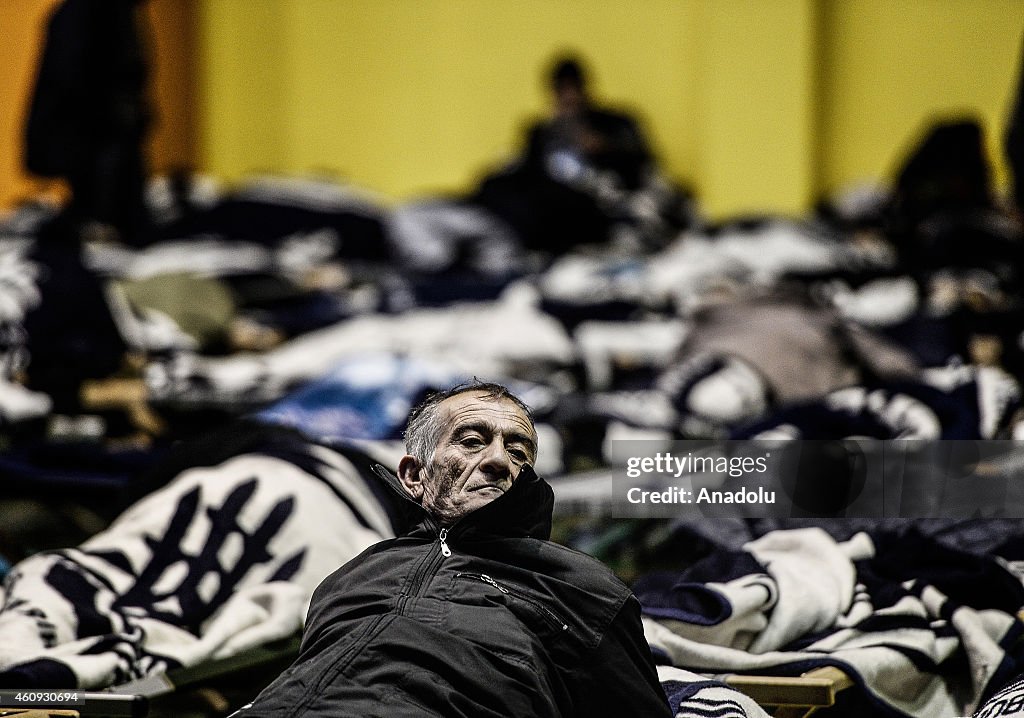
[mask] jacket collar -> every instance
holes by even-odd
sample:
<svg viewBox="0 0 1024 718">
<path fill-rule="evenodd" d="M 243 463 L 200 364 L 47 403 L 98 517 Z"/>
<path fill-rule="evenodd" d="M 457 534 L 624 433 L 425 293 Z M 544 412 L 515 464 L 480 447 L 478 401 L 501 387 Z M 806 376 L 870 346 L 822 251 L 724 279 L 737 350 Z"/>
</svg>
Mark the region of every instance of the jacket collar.
<svg viewBox="0 0 1024 718">
<path fill-rule="evenodd" d="M 450 532 L 460 536 L 480 536 L 527 537 L 545 540 L 550 539 L 554 496 L 550 486 L 543 478 L 539 477 L 530 465 L 524 465 L 511 488 L 493 501 L 463 517 L 450 528 Z M 382 465 L 376 463 L 372 470 L 388 487 L 400 496 L 399 509 L 401 525 L 394 527 L 399 535 L 416 532 L 421 528 L 427 529 L 432 535 L 437 533 L 439 526 L 435 518 L 409 495 L 396 475 Z"/>
</svg>

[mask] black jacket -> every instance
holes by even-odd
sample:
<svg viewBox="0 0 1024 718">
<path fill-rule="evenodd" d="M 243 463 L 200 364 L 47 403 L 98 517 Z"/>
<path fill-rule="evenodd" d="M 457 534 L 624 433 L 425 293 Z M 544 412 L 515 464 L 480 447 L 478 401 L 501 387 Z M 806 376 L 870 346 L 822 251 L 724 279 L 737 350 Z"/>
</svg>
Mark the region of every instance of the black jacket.
<svg viewBox="0 0 1024 718">
<path fill-rule="evenodd" d="M 552 488 L 527 466 L 508 492 L 444 530 L 410 498 L 403 505 L 414 522 L 404 535 L 372 546 L 323 581 L 314 594 L 298 660 L 237 715 L 246 717 L 435 716 L 477 718 L 584 716 L 671 716 L 642 632 L 639 605 L 632 593 L 597 560 L 549 541 L 553 500 Z M 377 474 L 405 496 L 396 478 L 378 465 Z"/>
</svg>

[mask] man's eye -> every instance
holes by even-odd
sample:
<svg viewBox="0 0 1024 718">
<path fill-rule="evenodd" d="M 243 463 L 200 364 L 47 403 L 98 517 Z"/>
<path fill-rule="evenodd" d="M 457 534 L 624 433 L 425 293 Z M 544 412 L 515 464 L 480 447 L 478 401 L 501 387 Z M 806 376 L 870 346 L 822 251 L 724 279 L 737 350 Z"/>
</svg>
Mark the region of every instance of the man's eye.
<svg viewBox="0 0 1024 718">
<path fill-rule="evenodd" d="M 523 450 L 514 448 L 510 448 L 508 452 L 510 456 L 519 461 L 524 462 L 526 461 L 528 457 L 527 453 Z"/>
</svg>

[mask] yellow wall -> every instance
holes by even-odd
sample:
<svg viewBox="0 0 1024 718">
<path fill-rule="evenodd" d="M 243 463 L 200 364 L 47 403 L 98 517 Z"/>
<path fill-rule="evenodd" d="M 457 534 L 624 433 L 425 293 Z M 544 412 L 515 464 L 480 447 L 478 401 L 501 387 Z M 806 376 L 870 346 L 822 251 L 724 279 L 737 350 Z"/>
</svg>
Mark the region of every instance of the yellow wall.
<svg viewBox="0 0 1024 718">
<path fill-rule="evenodd" d="M 798 214 L 808 207 L 813 196 L 814 118 L 815 16 L 813 0 L 773 0 L 769 2 L 749 2 L 745 0 L 708 0 L 699 4 L 696 59 L 696 101 L 690 112 L 692 138 L 697 147 L 696 186 L 701 203 L 712 216 L 767 211 Z"/>
<path fill-rule="evenodd" d="M 892 176 L 906 153 L 922 135 L 930 119 L 967 113 L 981 119 L 1000 185 L 1007 181 L 1001 145 L 1018 75 L 1024 65 L 1020 54 L 1024 29 L 1024 0 L 841 0 L 822 3 L 822 53 L 824 69 L 820 108 L 820 185 L 827 190 L 864 180 Z"/>
<path fill-rule="evenodd" d="M 658 150 L 673 167 L 691 167 L 696 150 L 687 126 L 692 107 L 692 3 L 664 0 L 648 3 L 644 13 L 619 0 L 561 3 L 539 0 L 513 2 L 466 0 L 262 0 L 207 0 L 203 6 L 204 45 L 205 149 L 210 170 L 231 178 L 272 167 L 285 172 L 329 171 L 397 198 L 465 188 L 480 172 L 508 157 L 521 138 L 523 122 L 545 110 L 546 97 L 540 75 L 553 52 L 572 46 L 591 59 L 597 95 L 644 108 Z"/>
<path fill-rule="evenodd" d="M 1019 62 L 1020 33 L 1024 27 L 1024 0 L 646 0 L 634 4 L 614 0 L 260 0 L 205 0 L 203 7 L 204 155 L 208 169 L 231 180 L 266 169 L 290 173 L 326 172 L 399 199 L 466 189 L 486 169 L 508 157 L 520 141 L 524 122 L 544 112 L 546 99 L 541 77 L 549 58 L 562 47 L 575 48 L 591 60 L 598 98 L 639 109 L 656 149 L 671 175 L 693 186 L 712 217 L 752 211 L 804 212 L 820 194 L 855 182 L 886 179 L 933 114 L 970 111 L 984 119 L 999 181 L 1006 181 L 999 147 Z"/>
<path fill-rule="evenodd" d="M 228 180 L 253 172 L 326 172 L 397 199 L 465 189 L 518 147 L 525 122 L 546 110 L 542 71 L 559 48 L 574 47 L 591 60 L 596 96 L 614 104 L 641 109 L 646 129 L 669 174 L 693 186 L 711 216 L 754 211 L 803 212 L 820 193 L 861 181 L 887 179 L 933 115 L 972 112 L 983 120 L 999 183 L 1007 181 L 1000 145 L 1021 60 L 1024 0 L 637 0 L 289 0 L 150 0 L 156 58 L 154 84 L 159 122 L 152 145 L 157 169 L 191 162 Z M 20 170 L 22 124 L 45 15 L 57 0 L 6 0 L 0 4 L 0 26 L 10 30 L 0 48 L 0 206 L 40 186 Z"/>
</svg>

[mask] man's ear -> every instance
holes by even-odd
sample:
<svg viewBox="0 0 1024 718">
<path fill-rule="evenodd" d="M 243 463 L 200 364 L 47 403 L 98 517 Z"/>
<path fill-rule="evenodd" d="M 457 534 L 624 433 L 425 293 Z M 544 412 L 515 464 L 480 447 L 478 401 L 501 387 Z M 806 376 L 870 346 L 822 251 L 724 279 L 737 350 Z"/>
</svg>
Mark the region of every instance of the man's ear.
<svg viewBox="0 0 1024 718">
<path fill-rule="evenodd" d="M 418 501 L 422 498 L 424 490 L 421 474 L 422 465 L 416 457 L 409 455 L 404 455 L 399 463 L 397 475 L 402 484 L 412 497 Z"/>
</svg>

